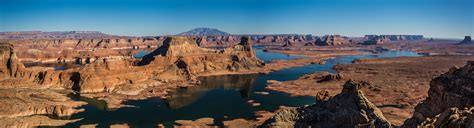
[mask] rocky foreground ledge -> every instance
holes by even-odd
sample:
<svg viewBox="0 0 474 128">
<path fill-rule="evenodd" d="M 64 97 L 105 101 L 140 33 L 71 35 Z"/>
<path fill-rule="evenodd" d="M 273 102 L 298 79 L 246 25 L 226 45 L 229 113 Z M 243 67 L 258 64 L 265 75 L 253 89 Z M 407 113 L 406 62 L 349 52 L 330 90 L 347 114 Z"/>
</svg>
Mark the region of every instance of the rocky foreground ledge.
<svg viewBox="0 0 474 128">
<path fill-rule="evenodd" d="M 474 61 L 470 61 L 467 65 L 461 68 L 453 67 L 447 73 L 435 78 L 431 81 L 428 97 L 422 102 L 415 107 L 415 111 L 412 117 L 405 121 L 402 127 L 413 127 L 420 124 L 424 126 L 447 127 L 474 127 Z"/>
<path fill-rule="evenodd" d="M 58 92 L 53 90 L 45 89 L 12 89 L 0 88 L 0 104 L 2 105 L 0 108 L 0 127 L 22 127 L 45 126 L 61 126 L 73 122 L 80 120 L 59 120 L 49 118 L 51 117 L 61 117 L 70 116 L 73 114 L 83 111 L 82 109 L 77 108 L 88 103 L 77 101 L 73 101 L 62 92 Z"/>
<path fill-rule="evenodd" d="M 366 98 L 360 89 L 361 89 L 364 83 L 354 81 L 350 80 L 345 83 L 341 93 L 333 97 L 329 97 L 328 92 L 323 91 L 318 93 L 318 96 L 315 104 L 310 106 L 297 108 L 285 109 L 277 113 L 262 125 L 264 127 L 368 127 L 387 128 L 391 126 L 391 125 L 385 118 L 380 110 Z"/>
</svg>

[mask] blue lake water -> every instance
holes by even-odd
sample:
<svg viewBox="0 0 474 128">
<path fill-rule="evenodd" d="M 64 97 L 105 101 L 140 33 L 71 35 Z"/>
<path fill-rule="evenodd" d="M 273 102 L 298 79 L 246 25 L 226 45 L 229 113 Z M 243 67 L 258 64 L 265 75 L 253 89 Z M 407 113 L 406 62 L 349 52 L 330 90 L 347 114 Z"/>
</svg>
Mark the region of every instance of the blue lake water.
<svg viewBox="0 0 474 128">
<path fill-rule="evenodd" d="M 107 127 L 112 124 L 121 124 L 126 123 L 132 126 L 139 127 L 154 127 L 161 123 L 171 126 L 175 120 L 194 120 L 199 118 L 208 117 L 215 118 L 215 125 L 222 125 L 222 121 L 239 118 L 250 119 L 255 119 L 254 112 L 261 110 L 274 111 L 280 106 L 300 106 L 314 103 L 314 98 L 306 96 L 300 97 L 292 97 L 284 93 L 271 90 L 265 89 L 267 80 L 274 80 L 283 81 L 294 80 L 305 74 L 321 71 L 336 72 L 331 68 L 336 64 L 346 64 L 351 63 L 354 59 L 365 58 L 397 57 L 400 56 L 422 56 L 414 52 L 406 51 L 389 51 L 374 55 L 341 56 L 333 59 L 328 59 L 325 64 L 313 64 L 302 67 L 295 67 L 273 72 L 268 74 L 223 75 L 219 76 L 211 76 L 199 78 L 203 84 L 185 89 L 180 89 L 175 92 L 170 93 L 167 100 L 162 100 L 159 98 L 151 98 L 143 100 L 136 100 L 128 101 L 124 104 L 138 106 L 133 108 L 123 108 L 112 110 L 108 110 L 106 105 L 103 101 L 76 96 L 75 99 L 85 101 L 89 103 L 83 107 L 86 111 L 73 115 L 71 119 L 85 118 L 78 122 L 66 125 L 66 127 L 76 127 L 86 124 L 98 124 L 98 127 Z M 277 53 L 267 53 L 257 49 L 257 57 L 265 61 L 278 60 L 283 60 L 299 58 Z M 254 107 L 247 103 L 248 100 L 254 100 L 262 106 Z M 268 95 L 260 95 L 253 92 L 264 91 L 271 93 Z"/>
<path fill-rule="evenodd" d="M 139 51 L 135 54 L 132 56 L 135 58 L 141 58 L 147 54 L 150 53 L 145 51 L 141 50 Z"/>
<path fill-rule="evenodd" d="M 291 56 L 286 54 L 278 53 L 265 52 L 262 50 L 256 50 L 256 54 L 258 58 L 262 60 L 266 63 L 271 61 L 274 60 L 287 60 L 299 58 L 304 58 L 304 56 Z"/>
</svg>

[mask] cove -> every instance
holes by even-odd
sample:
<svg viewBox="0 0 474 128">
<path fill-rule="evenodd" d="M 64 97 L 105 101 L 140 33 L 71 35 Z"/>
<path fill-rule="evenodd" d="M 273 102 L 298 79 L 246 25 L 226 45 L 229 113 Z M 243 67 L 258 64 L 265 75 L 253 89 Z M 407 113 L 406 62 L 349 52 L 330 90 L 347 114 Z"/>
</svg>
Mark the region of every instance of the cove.
<svg viewBox="0 0 474 128">
<path fill-rule="evenodd" d="M 379 54 L 367 55 L 343 56 L 336 57 L 332 59 L 327 59 L 325 64 L 313 64 L 301 67 L 295 67 L 264 74 L 227 75 L 200 77 L 201 85 L 178 90 L 169 94 L 167 100 L 162 100 L 159 98 L 150 98 L 143 100 L 136 100 L 126 101 L 125 104 L 136 106 L 131 108 L 122 108 L 109 110 L 103 101 L 77 96 L 73 96 L 73 100 L 79 100 L 88 102 L 90 104 L 83 106 L 85 111 L 71 116 L 70 119 L 76 119 L 83 118 L 83 120 L 74 123 L 68 124 L 64 127 L 76 127 L 87 124 L 98 124 L 98 127 L 108 127 L 113 124 L 121 124 L 126 123 L 133 127 L 155 127 L 161 123 L 166 125 L 167 127 L 172 126 L 175 120 L 194 120 L 199 118 L 208 117 L 214 118 L 215 125 L 223 126 L 222 121 L 236 119 L 236 118 L 255 119 L 254 113 L 259 110 L 274 111 L 280 106 L 299 106 L 308 105 L 314 103 L 314 98 L 309 96 L 293 97 L 281 92 L 265 89 L 267 80 L 274 80 L 283 81 L 294 80 L 305 74 L 321 71 L 336 72 L 331 68 L 336 64 L 347 64 L 356 59 L 365 58 L 377 58 L 407 56 L 422 56 L 414 52 L 408 51 L 386 51 Z M 267 53 L 257 49 L 257 57 L 266 61 L 277 60 L 292 59 L 291 56 L 283 55 L 276 53 Z M 260 106 L 254 107 L 247 103 L 248 100 L 255 100 Z M 269 92 L 269 95 L 254 94 L 259 91 Z"/>
</svg>

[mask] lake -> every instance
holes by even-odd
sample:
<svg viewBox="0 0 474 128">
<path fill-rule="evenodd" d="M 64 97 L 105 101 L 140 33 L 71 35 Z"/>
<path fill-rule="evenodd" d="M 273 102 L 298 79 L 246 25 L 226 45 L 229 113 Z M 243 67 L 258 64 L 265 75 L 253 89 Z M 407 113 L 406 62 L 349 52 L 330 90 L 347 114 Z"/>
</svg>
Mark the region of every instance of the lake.
<svg viewBox="0 0 474 128">
<path fill-rule="evenodd" d="M 301 67 L 295 67 L 273 72 L 266 74 L 221 75 L 215 76 L 200 77 L 201 85 L 191 87 L 178 90 L 170 93 L 167 100 L 162 100 L 159 98 L 150 98 L 143 100 L 133 100 L 125 102 L 125 104 L 136 106 L 131 108 L 107 109 L 107 105 L 103 101 L 77 96 L 73 96 L 74 99 L 88 102 L 90 104 L 83 106 L 85 111 L 74 115 L 69 119 L 74 119 L 85 118 L 78 122 L 66 125 L 66 127 L 76 127 L 86 124 L 98 124 L 98 127 L 108 127 L 112 124 L 119 124 L 126 123 L 135 127 L 155 127 L 161 123 L 167 126 L 172 126 L 175 120 L 193 120 L 205 117 L 210 117 L 215 119 L 215 125 L 223 126 L 222 121 L 236 119 L 236 118 L 255 119 L 254 113 L 259 110 L 274 111 L 280 106 L 300 106 L 314 104 L 314 98 L 307 96 L 293 97 L 281 92 L 265 89 L 267 80 L 274 80 L 283 81 L 294 80 L 305 74 L 322 71 L 335 72 L 332 68 L 335 64 L 347 64 L 356 59 L 365 58 L 377 58 L 407 56 L 422 56 L 414 52 L 408 51 L 387 51 L 379 54 L 369 55 L 341 56 L 326 60 L 326 64 L 313 64 Z M 285 60 L 299 58 L 299 56 L 290 56 L 278 53 L 268 53 L 261 50 L 256 50 L 257 57 L 265 61 L 278 60 Z M 255 107 L 247 103 L 248 100 L 254 100 L 262 105 Z M 253 93 L 262 91 L 269 92 L 269 95 L 264 95 Z"/>
</svg>

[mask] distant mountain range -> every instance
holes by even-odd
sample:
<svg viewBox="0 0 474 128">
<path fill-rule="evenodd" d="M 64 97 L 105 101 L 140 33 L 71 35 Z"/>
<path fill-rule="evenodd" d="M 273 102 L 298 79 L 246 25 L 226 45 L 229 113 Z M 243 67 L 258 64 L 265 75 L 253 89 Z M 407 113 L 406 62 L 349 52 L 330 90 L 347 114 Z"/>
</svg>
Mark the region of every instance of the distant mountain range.
<svg viewBox="0 0 474 128">
<path fill-rule="evenodd" d="M 199 27 L 201 28 L 197 28 L 181 33 L 176 35 L 185 36 L 219 36 L 232 35 L 226 32 L 221 31 L 217 29 L 209 28 Z"/>
</svg>

